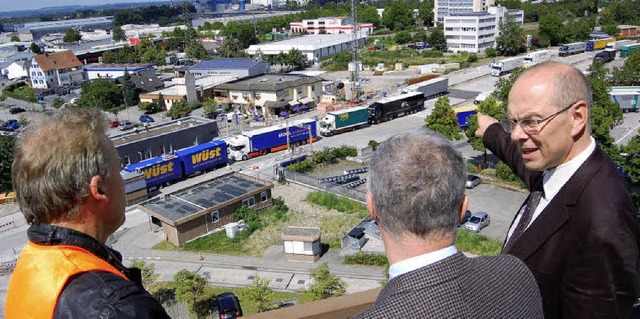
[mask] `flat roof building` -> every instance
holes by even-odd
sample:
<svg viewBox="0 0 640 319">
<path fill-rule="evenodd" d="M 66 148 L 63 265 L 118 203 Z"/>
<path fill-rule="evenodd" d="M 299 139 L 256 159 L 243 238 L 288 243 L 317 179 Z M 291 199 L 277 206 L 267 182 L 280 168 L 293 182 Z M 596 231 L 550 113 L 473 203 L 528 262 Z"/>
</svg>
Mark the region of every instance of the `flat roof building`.
<svg viewBox="0 0 640 319">
<path fill-rule="evenodd" d="M 34 22 L 24 23 L 16 25 L 17 32 L 30 32 L 35 37 L 50 33 L 60 32 L 64 32 L 69 29 L 79 29 L 85 31 L 99 29 L 112 29 L 114 16 L 106 16 L 104 17 L 99 17 L 80 19 L 75 19 L 55 21 L 39 22 Z"/>
<path fill-rule="evenodd" d="M 351 49 L 351 43 L 354 39 L 354 36 L 357 36 L 357 41 L 360 46 L 365 44 L 366 34 L 359 32 L 355 35 L 351 34 L 328 34 L 310 35 L 295 37 L 280 41 L 276 41 L 268 43 L 251 45 L 245 52 L 251 56 L 264 55 L 274 56 L 283 53 L 287 53 L 294 48 L 298 50 L 307 57 L 308 62 L 316 62 L 321 58 Z"/>
</svg>

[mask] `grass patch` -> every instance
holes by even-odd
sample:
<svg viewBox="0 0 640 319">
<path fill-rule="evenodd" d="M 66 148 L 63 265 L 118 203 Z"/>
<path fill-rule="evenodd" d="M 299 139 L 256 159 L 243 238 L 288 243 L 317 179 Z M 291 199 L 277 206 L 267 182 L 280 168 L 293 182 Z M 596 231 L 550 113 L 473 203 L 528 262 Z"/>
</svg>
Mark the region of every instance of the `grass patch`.
<svg viewBox="0 0 640 319">
<path fill-rule="evenodd" d="M 226 232 L 223 231 L 201 237 L 185 244 L 177 246 L 167 241 L 162 242 L 153 247 L 153 249 L 176 251 L 186 251 L 204 253 L 226 254 L 231 255 L 246 255 L 250 253 L 244 248 L 243 240 L 231 239 L 226 237 Z"/>
<path fill-rule="evenodd" d="M 470 253 L 477 255 L 486 256 L 494 256 L 500 254 L 502 247 L 503 243 L 489 238 L 485 236 L 470 232 L 465 230 L 459 229 L 457 233 L 456 246 L 458 250 Z"/>
<path fill-rule="evenodd" d="M 214 286 L 208 286 L 204 295 L 207 296 L 211 296 L 220 294 L 226 292 L 234 292 L 239 298 L 242 308 L 244 316 L 252 315 L 257 313 L 257 307 L 253 304 L 243 300 L 241 291 L 247 288 Z M 158 293 L 162 293 L 165 296 L 170 296 L 171 294 L 166 292 L 172 292 L 175 288 L 174 282 L 169 281 L 167 282 L 158 282 L 148 286 L 147 290 L 158 299 L 165 302 L 167 301 L 172 302 L 166 297 L 158 296 Z M 298 293 L 274 291 L 273 303 L 276 303 L 287 300 L 293 299 L 297 299 L 299 304 L 306 303 L 312 301 L 310 297 L 304 294 Z"/>
<path fill-rule="evenodd" d="M 306 198 L 307 202 L 322 206 L 327 208 L 332 209 L 349 214 L 356 213 L 363 218 L 368 214 L 366 206 L 357 202 L 328 193 L 316 191 L 308 194 Z"/>
<path fill-rule="evenodd" d="M 389 266 L 388 260 L 385 255 L 377 254 L 370 254 L 362 252 L 357 252 L 356 254 L 352 255 L 345 256 L 343 264 L 354 265 L 379 266 Z"/>
</svg>

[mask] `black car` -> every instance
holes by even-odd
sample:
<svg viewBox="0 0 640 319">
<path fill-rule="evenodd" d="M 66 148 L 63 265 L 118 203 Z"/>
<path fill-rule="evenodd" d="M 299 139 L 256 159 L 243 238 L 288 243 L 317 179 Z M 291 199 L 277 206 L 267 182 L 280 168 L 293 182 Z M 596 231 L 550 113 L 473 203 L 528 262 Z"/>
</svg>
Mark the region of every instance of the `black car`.
<svg viewBox="0 0 640 319">
<path fill-rule="evenodd" d="M 27 111 L 23 108 L 19 107 L 13 107 L 9 109 L 10 114 L 15 114 Z"/>
<path fill-rule="evenodd" d="M 218 303 L 218 310 L 220 319 L 229 319 L 234 318 L 241 317 L 243 314 L 238 297 L 232 292 L 226 292 L 228 293 L 223 293 L 216 296 Z"/>
</svg>

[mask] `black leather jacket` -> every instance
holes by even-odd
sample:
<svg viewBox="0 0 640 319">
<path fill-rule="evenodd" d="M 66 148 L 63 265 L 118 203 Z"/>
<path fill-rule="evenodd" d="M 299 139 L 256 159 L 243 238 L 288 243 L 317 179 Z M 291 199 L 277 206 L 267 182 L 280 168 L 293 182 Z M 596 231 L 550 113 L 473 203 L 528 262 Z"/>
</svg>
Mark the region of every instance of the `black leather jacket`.
<svg viewBox="0 0 640 319">
<path fill-rule="evenodd" d="M 142 286 L 141 273 L 139 269 L 125 267 L 122 263 L 122 256 L 116 251 L 107 247 L 88 235 L 71 229 L 48 225 L 32 225 L 28 231 L 28 237 L 30 241 L 39 245 L 71 245 L 83 248 L 103 259 L 122 272 L 130 281 L 124 279 L 117 275 L 102 271 L 96 271 L 86 272 L 75 276 L 68 281 L 57 302 L 53 318 L 170 318 L 160 303 L 149 294 Z"/>
</svg>

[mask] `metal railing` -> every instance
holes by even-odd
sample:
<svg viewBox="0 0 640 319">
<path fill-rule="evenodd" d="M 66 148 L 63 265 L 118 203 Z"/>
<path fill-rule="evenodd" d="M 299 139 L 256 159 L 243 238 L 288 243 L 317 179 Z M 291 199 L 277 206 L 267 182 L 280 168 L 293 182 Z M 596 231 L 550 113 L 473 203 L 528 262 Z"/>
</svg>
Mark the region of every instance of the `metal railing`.
<svg viewBox="0 0 640 319">
<path fill-rule="evenodd" d="M 276 170 L 276 175 L 280 178 L 300 184 L 311 188 L 330 193 L 362 203 L 366 203 L 366 192 L 356 189 L 349 189 L 344 186 L 333 183 L 323 183 L 321 180 L 308 175 L 299 173 L 281 168 L 277 167 Z"/>
</svg>

